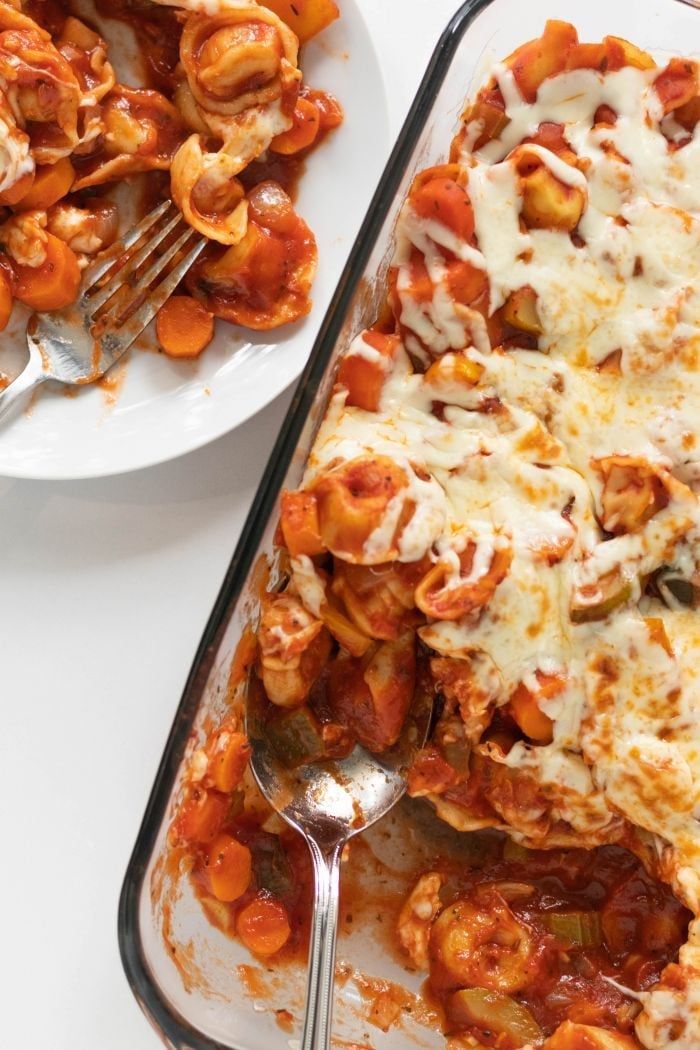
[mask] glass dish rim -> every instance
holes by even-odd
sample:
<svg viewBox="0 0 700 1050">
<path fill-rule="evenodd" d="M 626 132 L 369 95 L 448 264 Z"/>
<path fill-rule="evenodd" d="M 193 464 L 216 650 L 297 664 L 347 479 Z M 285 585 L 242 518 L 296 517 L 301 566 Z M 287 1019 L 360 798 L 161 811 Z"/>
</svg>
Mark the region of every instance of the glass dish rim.
<svg viewBox="0 0 700 1050">
<path fill-rule="evenodd" d="M 463 39 L 476 17 L 496 0 L 465 0 L 448 22 L 436 44 L 416 94 L 382 174 L 348 258 L 281 427 L 195 655 L 180 701 L 176 710 L 123 881 L 118 907 L 117 932 L 121 961 L 129 987 L 146 1017 L 167 1045 L 185 1050 L 238 1050 L 205 1036 L 168 1003 L 152 976 L 143 951 L 138 920 L 139 902 L 148 864 L 168 806 L 173 782 L 179 769 L 201 694 L 198 687 L 206 677 L 219 634 L 240 596 L 283 483 L 318 388 L 336 344 L 353 297 L 419 139 L 430 116 L 432 105 Z"/>
</svg>

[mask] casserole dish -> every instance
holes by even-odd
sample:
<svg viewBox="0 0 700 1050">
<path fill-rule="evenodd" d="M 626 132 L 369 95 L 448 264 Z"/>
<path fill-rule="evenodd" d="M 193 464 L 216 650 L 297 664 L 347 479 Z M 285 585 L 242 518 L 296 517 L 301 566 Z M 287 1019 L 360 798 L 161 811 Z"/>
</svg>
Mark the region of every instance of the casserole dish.
<svg viewBox="0 0 700 1050">
<path fill-rule="evenodd" d="M 168 746 L 125 883 L 120 916 L 121 945 L 128 974 L 145 1009 L 175 1046 L 240 1046 L 284 1045 L 273 1015 L 263 1013 L 272 998 L 278 1011 L 298 1008 L 290 970 L 281 978 L 252 971 L 234 945 L 208 928 L 201 934 L 202 917 L 193 902 L 180 895 L 174 917 L 159 854 L 165 842 L 166 823 L 188 734 L 200 732 L 224 707 L 232 655 L 255 602 L 259 558 L 271 553 L 276 517 L 274 506 L 281 486 L 296 487 L 332 381 L 336 351 L 345 347 L 351 335 L 377 315 L 391 233 L 399 205 L 417 168 L 443 159 L 435 144 L 448 141 L 472 78 L 480 78 L 480 65 L 487 52 L 506 54 L 527 37 L 536 36 L 545 18 L 556 13 L 548 3 L 534 3 L 518 25 L 504 25 L 505 1 L 477 2 L 462 8 L 442 38 L 339 287 L 335 308 L 328 316 L 272 458 L 270 470 L 257 497 L 222 592 L 204 637 Z M 602 3 L 579 13 L 572 4 L 566 11 L 586 38 L 619 33 L 658 50 L 672 50 L 681 38 L 687 47 L 696 28 L 692 11 L 667 4 L 624 5 L 610 18 Z M 355 969 L 410 984 L 388 955 L 379 957 L 375 926 L 349 938 L 341 952 Z M 337 1032 L 354 1045 L 370 1040 L 357 1010 L 358 986 L 349 982 L 341 985 Z M 418 1045 L 440 1045 L 441 1039 L 422 1028 L 411 1033 Z M 407 1029 L 377 1037 L 378 1045 L 404 1045 Z M 171 934 L 177 924 L 177 941 L 162 939 L 163 920 Z"/>
</svg>

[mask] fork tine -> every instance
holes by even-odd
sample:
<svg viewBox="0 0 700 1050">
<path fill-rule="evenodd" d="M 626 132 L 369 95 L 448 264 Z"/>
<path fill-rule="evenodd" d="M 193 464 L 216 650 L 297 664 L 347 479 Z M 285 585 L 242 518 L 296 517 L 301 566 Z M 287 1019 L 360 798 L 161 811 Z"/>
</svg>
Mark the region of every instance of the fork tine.
<svg viewBox="0 0 700 1050">
<path fill-rule="evenodd" d="M 102 341 L 111 343 L 110 349 L 122 352 L 128 348 L 154 317 L 157 312 L 170 296 L 207 243 L 206 238 L 201 238 L 188 253 L 154 290 L 149 297 L 120 328 L 104 336 Z"/>
<path fill-rule="evenodd" d="M 128 312 L 137 300 L 147 294 L 149 286 L 177 253 L 196 232 L 188 226 L 183 233 L 161 255 L 157 256 L 149 268 L 139 277 L 138 288 L 127 285 L 123 291 L 132 293 L 117 297 L 113 306 L 109 305 L 103 317 L 108 323 L 117 323 L 122 318 L 128 319 Z"/>
<path fill-rule="evenodd" d="M 153 254 L 154 250 L 175 228 L 182 220 L 182 216 L 178 213 L 170 220 L 149 239 L 133 256 L 129 257 L 127 262 L 115 272 L 106 285 L 87 298 L 85 304 L 93 316 L 118 290 L 123 288 L 127 285 L 129 277 Z M 143 288 L 143 281 L 139 278 L 139 285 Z"/>
<path fill-rule="evenodd" d="M 123 257 L 124 253 L 148 231 L 174 205 L 167 199 L 155 208 L 139 223 L 103 253 L 90 265 L 84 270 L 82 284 L 82 294 L 89 290 L 114 264 L 118 260 Z"/>
</svg>

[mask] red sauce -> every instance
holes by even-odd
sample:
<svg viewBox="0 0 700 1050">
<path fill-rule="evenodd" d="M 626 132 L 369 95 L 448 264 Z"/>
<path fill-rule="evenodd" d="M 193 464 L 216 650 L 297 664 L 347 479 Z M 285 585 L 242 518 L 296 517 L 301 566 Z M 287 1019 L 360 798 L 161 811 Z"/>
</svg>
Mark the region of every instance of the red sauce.
<svg viewBox="0 0 700 1050">
<path fill-rule="evenodd" d="M 630 1033 L 638 1005 L 604 978 L 608 978 L 633 991 L 645 990 L 657 981 L 666 965 L 675 959 L 692 916 L 675 898 L 669 888 L 648 875 L 636 857 L 621 847 L 608 845 L 592 850 L 527 851 L 508 845 L 493 834 L 483 834 L 484 855 L 470 866 L 442 860 L 434 867 L 447 877 L 440 897 L 446 905 L 463 899 L 480 908 L 478 887 L 501 885 L 500 894 L 518 921 L 530 932 L 533 948 L 531 968 L 526 985 L 511 996 L 526 1006 L 546 1034 L 550 1034 L 564 1019 Z M 553 933 L 550 916 L 564 913 L 592 913 L 592 925 L 599 931 L 600 943 L 582 948 Z M 444 1008 L 458 986 L 433 950 L 427 992 Z M 451 1024 L 446 1010 L 446 1027 L 452 1034 L 464 1029 Z"/>
<path fill-rule="evenodd" d="M 532 948 L 523 969 L 527 975 L 524 985 L 507 993 L 528 1009 L 546 1036 L 565 1020 L 631 1033 L 639 1004 L 622 989 L 645 990 L 658 980 L 663 969 L 675 960 L 691 917 L 666 886 L 649 876 L 633 853 L 612 844 L 592 850 L 525 851 L 493 831 L 462 835 L 443 828 L 416 847 L 415 867 L 398 880 L 393 872 L 392 889 L 381 889 L 389 872 L 359 839 L 352 844 L 349 863 L 343 865 L 340 913 L 341 932 L 350 933 L 357 925 L 374 927 L 379 944 L 401 958 L 395 931 L 397 918 L 408 892 L 424 870 L 439 871 L 445 879 L 440 895 L 441 911 L 460 901 L 481 910 L 496 905 L 526 931 Z M 235 812 L 243 805 L 241 792 L 234 796 L 222 828 L 250 848 L 253 858 L 253 878 L 244 896 L 225 905 L 213 897 L 206 869 L 206 847 L 191 846 L 192 882 L 211 922 L 228 935 L 236 938 L 236 917 L 260 893 L 285 905 L 291 932 L 285 947 L 264 961 L 274 966 L 306 962 L 312 904 L 312 868 L 307 847 L 301 838 L 285 827 L 279 835 L 265 831 L 266 811 Z M 440 955 L 438 938 L 431 934 L 430 973 L 423 992 L 428 1006 L 435 1010 L 447 1035 L 476 1035 L 482 1044 L 508 1049 L 511 1043 L 455 1022 L 450 1013 L 450 997 L 460 988 L 478 986 L 493 990 L 494 985 L 457 979 Z M 392 985 L 391 995 L 372 996 L 371 1014 L 383 1029 L 398 1019 L 406 1004 Z M 585 947 L 552 925 L 552 915 L 564 916 L 564 930 L 572 914 L 583 915 L 595 935 Z"/>
<path fill-rule="evenodd" d="M 332 131 L 342 123 L 343 116 L 341 107 L 332 95 L 304 86 L 300 90 L 300 97 L 308 99 L 319 109 L 321 117 L 318 135 L 310 147 L 294 154 L 288 155 L 279 154 L 269 151 L 263 159 L 254 161 L 243 171 L 239 177 L 247 191 L 263 181 L 272 180 L 278 183 L 294 202 L 297 198 L 299 182 L 305 171 L 307 157 L 316 150 Z"/>
<path fill-rule="evenodd" d="M 303 840 L 289 829 L 278 836 L 265 832 L 256 819 L 246 814 L 226 821 L 222 828 L 250 848 L 253 858 L 253 880 L 245 894 L 236 901 L 225 905 L 213 898 L 206 871 L 206 853 L 204 849 L 195 854 L 195 866 L 191 877 L 196 893 L 202 902 L 213 901 L 214 907 L 206 911 L 213 924 L 230 936 L 235 936 L 236 917 L 260 892 L 284 904 L 292 931 L 286 945 L 274 957 L 276 962 L 302 961 L 306 959 L 311 917 L 313 875 L 309 851 Z"/>
<path fill-rule="evenodd" d="M 176 82 L 173 73 L 179 61 L 179 44 L 182 31 L 182 20 L 175 9 L 139 0 L 95 0 L 96 9 L 102 17 L 121 21 L 130 27 L 137 37 L 142 60 L 144 81 L 142 86 L 162 91 L 167 95 L 173 91 Z"/>
</svg>

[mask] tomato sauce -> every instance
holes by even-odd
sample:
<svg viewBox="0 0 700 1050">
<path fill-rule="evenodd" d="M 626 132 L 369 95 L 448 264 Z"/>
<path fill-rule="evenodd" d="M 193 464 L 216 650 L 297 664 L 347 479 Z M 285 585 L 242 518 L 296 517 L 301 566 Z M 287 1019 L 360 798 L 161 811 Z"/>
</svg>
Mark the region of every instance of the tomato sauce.
<svg viewBox="0 0 700 1050">
<path fill-rule="evenodd" d="M 464 901 L 472 908 L 487 909 L 497 900 L 499 909 L 526 931 L 530 948 L 521 968 L 526 975 L 522 986 L 508 993 L 531 1014 L 546 1036 L 565 1020 L 631 1033 L 639 1006 L 632 993 L 648 989 L 676 957 L 692 916 L 665 886 L 649 875 L 634 855 L 620 846 L 608 845 L 591 850 L 525 850 L 495 831 L 460 834 L 444 828 L 442 838 L 416 844 L 415 864 L 399 879 L 359 841 L 353 844 L 341 878 L 340 935 L 371 922 L 384 948 L 405 964 L 396 936 L 396 922 L 409 890 L 424 870 L 438 871 L 445 880 L 440 894 L 441 911 Z M 261 898 L 283 904 L 291 930 L 284 948 L 263 958 L 275 967 L 306 962 L 311 919 L 313 875 L 308 849 L 300 836 L 284 826 L 279 833 L 263 830 L 269 813 L 244 808 L 242 791 L 230 797 L 228 811 L 221 828 L 251 849 L 254 876 L 244 895 L 230 904 L 215 899 L 207 871 L 207 847 L 190 846 L 192 885 L 210 921 L 230 937 L 237 937 L 237 916 L 253 901 Z M 424 988 L 425 1003 L 436 1012 L 446 1035 L 472 1034 L 484 1045 L 509 1050 L 510 1042 L 477 1027 L 465 1027 L 452 1018 L 449 1004 L 454 991 L 470 985 L 456 978 L 436 949 L 436 933 L 432 933 L 430 951 L 430 970 Z M 481 986 L 491 990 L 498 984 L 487 975 Z M 376 885 L 390 884 L 377 896 Z"/>
<path fill-rule="evenodd" d="M 463 900 L 488 909 L 490 896 L 479 896 L 494 891 L 530 935 L 532 947 L 523 988 L 508 993 L 526 1007 L 547 1036 L 564 1020 L 630 1033 L 640 1005 L 623 990 L 643 991 L 658 981 L 664 967 L 674 960 L 685 937 L 692 914 L 675 899 L 670 889 L 649 875 L 635 856 L 617 845 L 606 845 L 589 851 L 581 849 L 538 851 L 526 850 L 492 833 L 478 834 L 484 850 L 469 866 L 441 859 L 435 866 L 446 878 L 440 897 L 445 906 Z M 427 996 L 442 1008 L 446 1030 L 452 1034 L 464 1029 L 451 1021 L 447 1003 L 458 984 L 433 950 Z M 508 1046 L 502 1041 L 490 1041 L 487 1032 L 473 1028 L 483 1045 Z"/>
<path fill-rule="evenodd" d="M 175 87 L 174 71 L 179 61 L 179 45 L 182 32 L 182 21 L 177 15 L 176 9 L 162 6 L 140 0 L 95 0 L 95 6 L 101 16 L 120 21 L 131 28 L 137 39 L 141 55 L 143 82 L 141 86 L 161 91 L 169 95 Z"/>
</svg>

